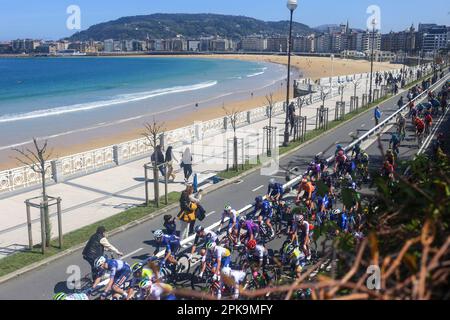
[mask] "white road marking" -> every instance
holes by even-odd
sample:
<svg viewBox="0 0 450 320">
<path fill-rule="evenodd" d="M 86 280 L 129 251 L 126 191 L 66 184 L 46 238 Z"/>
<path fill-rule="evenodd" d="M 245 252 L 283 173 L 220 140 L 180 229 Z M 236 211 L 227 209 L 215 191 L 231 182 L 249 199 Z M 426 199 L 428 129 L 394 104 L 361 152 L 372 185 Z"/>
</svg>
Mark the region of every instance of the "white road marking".
<svg viewBox="0 0 450 320">
<path fill-rule="evenodd" d="M 347 135 L 351 136 L 355 133 L 353 132 L 351 132 Z"/>
<path fill-rule="evenodd" d="M 365 127 L 366 124 L 365 123 L 361 125 L 362 128 Z"/>
<path fill-rule="evenodd" d="M 142 250 L 144 249 L 142 248 L 140 248 L 136 250 L 127 254 L 127 255 L 122 256 L 121 259 L 125 259 L 137 253 Z"/>
<path fill-rule="evenodd" d="M 261 185 L 252 190 L 252 192 L 254 192 L 264 187 L 264 185 Z"/>
<path fill-rule="evenodd" d="M 215 211 L 213 211 L 211 212 L 207 214 L 206 213 L 206 217 L 207 217 L 217 212 Z"/>
</svg>

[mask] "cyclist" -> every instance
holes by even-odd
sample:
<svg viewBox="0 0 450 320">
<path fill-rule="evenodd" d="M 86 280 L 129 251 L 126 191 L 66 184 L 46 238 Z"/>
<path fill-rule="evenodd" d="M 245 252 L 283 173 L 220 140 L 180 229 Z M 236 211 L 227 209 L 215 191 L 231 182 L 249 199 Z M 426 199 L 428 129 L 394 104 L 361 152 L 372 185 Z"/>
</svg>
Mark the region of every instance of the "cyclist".
<svg viewBox="0 0 450 320">
<path fill-rule="evenodd" d="M 344 152 L 344 150 L 342 146 L 343 145 L 338 144 L 336 147 L 335 154 L 336 157 L 340 151 Z"/>
<path fill-rule="evenodd" d="M 275 234 L 271 221 L 273 215 L 273 211 L 270 202 L 266 199 L 264 200 L 262 196 L 259 196 L 255 198 L 255 200 L 254 209 L 251 215 L 253 217 L 256 215 L 257 211 L 261 210 L 258 216 L 258 221 L 260 225 L 264 221 L 265 223 L 268 227 L 271 233 L 272 238 Z"/>
<path fill-rule="evenodd" d="M 424 121 L 425 125 L 425 129 L 424 130 L 426 135 L 428 136 L 430 132 L 430 127 L 431 129 L 433 119 L 431 114 L 428 110 L 425 114 Z"/>
<path fill-rule="evenodd" d="M 171 285 L 163 283 L 158 282 L 154 282 L 149 279 L 143 279 L 139 284 L 139 288 L 141 289 L 146 300 L 176 300 L 176 296 L 172 293 L 173 289 Z"/>
<path fill-rule="evenodd" d="M 369 156 L 366 151 L 363 150 L 360 154 L 358 158 L 356 159 L 357 165 L 357 167 L 366 179 L 368 178 L 369 174 L 368 170 L 369 166 Z"/>
<path fill-rule="evenodd" d="M 347 156 L 346 156 L 344 151 L 342 150 L 338 152 L 335 158 L 335 162 L 334 171 L 336 173 L 341 172 L 344 168 L 345 163 L 347 160 Z"/>
<path fill-rule="evenodd" d="M 352 151 L 352 155 L 350 155 L 354 158 L 358 158 L 359 155 L 362 149 L 361 148 L 361 142 L 359 142 L 353 146 Z"/>
<path fill-rule="evenodd" d="M 391 136 L 391 138 L 389 142 L 389 148 L 393 148 L 392 149 L 398 156 L 399 152 L 400 138 L 398 134 L 395 132 L 393 132 Z"/>
<path fill-rule="evenodd" d="M 405 140 L 404 139 L 406 135 L 406 120 L 402 113 L 399 113 L 397 117 L 398 132 L 401 140 Z"/>
<path fill-rule="evenodd" d="M 303 178 L 298 188 L 297 193 L 296 203 L 299 203 L 301 198 L 303 198 L 307 200 L 314 200 L 315 198 L 315 193 L 316 189 L 312 182 L 307 179 L 308 178 Z"/>
<path fill-rule="evenodd" d="M 420 143 L 421 139 L 421 138 L 425 128 L 425 124 L 423 120 L 418 117 L 416 117 L 415 121 L 416 135 Z"/>
<path fill-rule="evenodd" d="M 162 260 L 163 265 L 168 261 L 174 268 L 177 263 L 175 256 L 181 246 L 179 237 L 175 235 L 168 235 L 164 234 L 162 230 L 155 230 L 154 234 L 157 246 L 153 254 L 156 255 L 160 248 L 161 247 L 165 247 L 165 255 L 163 261 Z"/>
<path fill-rule="evenodd" d="M 221 231 L 225 218 L 229 217 L 229 222 L 227 230 L 227 234 L 232 234 L 233 230 L 237 229 L 237 226 L 239 213 L 235 210 L 229 205 L 225 205 L 224 210 L 222 214 L 222 218 L 219 226 L 217 230 L 218 234 Z"/>
<path fill-rule="evenodd" d="M 103 255 L 102 257 L 97 258 L 94 264 L 96 268 L 102 271 L 109 273 L 110 280 L 103 291 L 101 296 L 103 299 L 107 297 L 107 295 L 112 289 L 114 293 L 118 294 L 124 298 L 127 298 L 127 293 L 121 288 L 131 273 L 131 269 L 129 265 L 125 262 L 121 260 L 113 259 L 106 259 Z M 95 289 L 102 279 L 102 276 L 99 276 L 94 282 L 92 288 Z"/>
<path fill-rule="evenodd" d="M 224 267 L 221 273 L 223 277 L 227 278 L 232 280 L 230 284 L 224 283 L 225 286 L 230 287 L 231 287 L 232 284 L 234 290 L 233 295 L 233 299 L 236 299 L 235 300 L 239 298 L 240 286 L 243 282 L 245 280 L 246 274 L 244 271 L 238 270 L 233 270 L 229 267 Z M 221 290 L 217 290 L 218 292 L 218 299 L 222 298 L 221 297 Z"/>
<path fill-rule="evenodd" d="M 225 267 L 229 267 L 231 260 L 231 254 L 230 250 L 224 247 L 217 245 L 216 242 L 210 241 L 206 245 L 207 252 L 209 252 L 215 260 L 215 262 L 211 270 L 214 275 L 213 281 L 220 281 L 220 275 L 221 269 Z M 199 276 L 202 277 L 205 269 L 206 269 L 206 254 L 202 260 L 202 268 Z"/>
<path fill-rule="evenodd" d="M 136 288 L 139 288 L 139 284 L 142 280 L 147 279 L 154 281 L 156 278 L 154 271 L 150 268 L 146 266 L 143 262 L 136 262 L 131 266 L 132 278 L 130 285 L 130 286 L 127 292 L 128 298 L 128 300 L 134 297 L 136 292 Z"/>
<path fill-rule="evenodd" d="M 394 178 L 394 167 L 390 162 L 386 160 L 383 165 L 382 172 L 383 175 L 387 177 L 391 180 L 395 179 Z"/>
<path fill-rule="evenodd" d="M 305 260 L 305 256 L 297 246 L 295 246 L 289 242 L 286 242 L 283 247 L 282 250 L 282 263 L 286 265 L 286 264 L 290 264 L 292 269 L 296 274 L 298 279 L 300 277 L 301 273 L 306 261 Z"/>
<path fill-rule="evenodd" d="M 253 239 L 248 241 L 246 248 L 247 248 L 247 257 L 249 261 L 257 260 L 259 264 L 259 267 L 264 267 L 268 262 L 269 257 L 267 248 L 266 248 L 262 245 L 258 245 L 255 239 Z"/>
<path fill-rule="evenodd" d="M 69 295 L 62 292 L 55 294 L 52 299 L 55 300 L 69 300 L 73 301 L 78 300 L 89 300 L 89 298 L 88 294 L 84 293 L 77 293 L 69 294 Z"/>
<path fill-rule="evenodd" d="M 217 243 L 218 241 L 218 235 L 214 232 L 210 230 L 211 231 L 207 231 L 201 226 L 196 226 L 195 228 L 195 232 L 196 234 L 189 258 L 191 260 L 192 256 L 196 250 L 198 243 L 202 240 L 205 246 L 206 242 L 212 241 Z M 203 247 L 200 251 L 200 255 L 203 257 L 206 253 L 205 247 L 203 246 Z"/>
<path fill-rule="evenodd" d="M 395 164 L 395 157 L 393 151 L 390 149 L 389 148 L 386 152 L 385 156 L 385 160 L 388 161 L 393 167 Z"/>
<path fill-rule="evenodd" d="M 277 203 L 280 201 L 283 195 L 284 191 L 283 185 L 281 183 L 277 183 L 272 177 L 269 182 L 268 189 L 267 193 L 268 197 L 272 202 Z"/>
<path fill-rule="evenodd" d="M 298 230 L 300 234 L 299 239 L 299 245 L 302 250 L 307 257 L 308 261 L 310 258 L 310 224 L 305 220 L 303 215 L 300 215 L 297 223 L 298 227 Z"/>
<path fill-rule="evenodd" d="M 247 219 L 243 217 L 241 217 L 239 221 L 238 234 L 239 236 L 241 229 L 246 230 L 245 241 L 247 242 L 256 239 L 258 235 L 259 231 L 259 226 L 251 219 Z M 238 246 L 240 243 L 240 239 L 238 239 Z"/>
</svg>

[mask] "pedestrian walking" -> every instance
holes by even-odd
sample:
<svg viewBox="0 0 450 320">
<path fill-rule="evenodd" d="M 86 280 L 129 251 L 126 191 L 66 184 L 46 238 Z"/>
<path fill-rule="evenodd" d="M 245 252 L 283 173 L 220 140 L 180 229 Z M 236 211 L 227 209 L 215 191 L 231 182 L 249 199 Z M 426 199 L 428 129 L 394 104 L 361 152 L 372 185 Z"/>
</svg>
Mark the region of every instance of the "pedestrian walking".
<svg viewBox="0 0 450 320">
<path fill-rule="evenodd" d="M 295 126 L 295 106 L 293 102 L 291 102 L 288 107 L 288 117 L 290 124 L 291 128 L 290 131 L 291 136 L 293 131 L 293 130 Z"/>
<path fill-rule="evenodd" d="M 98 277 L 97 273 L 97 269 L 95 267 L 94 263 L 97 258 L 104 255 L 105 249 L 114 253 L 120 256 L 124 254 L 111 244 L 110 244 L 105 235 L 106 230 L 104 226 L 99 226 L 97 229 L 95 234 L 91 236 L 89 240 L 84 248 L 82 252 L 83 259 L 87 261 L 91 267 L 92 280 L 94 280 Z"/>
<path fill-rule="evenodd" d="M 173 182 L 175 180 L 176 176 L 174 173 L 173 162 L 178 162 L 178 160 L 175 156 L 173 152 L 173 147 L 171 146 L 169 146 L 166 151 L 165 158 L 166 163 L 167 167 L 167 175 L 169 180 L 170 178 Z"/>
<path fill-rule="evenodd" d="M 165 177 L 166 172 L 164 154 L 162 153 L 162 149 L 160 145 L 159 145 L 155 147 L 155 151 L 154 152 L 151 156 L 151 160 L 153 163 L 153 164 L 157 166 L 162 176 Z"/>
<path fill-rule="evenodd" d="M 184 172 L 184 174 L 185 182 L 188 182 L 190 177 L 192 174 L 192 164 L 193 158 L 189 147 L 187 147 L 183 153 L 182 158 L 181 167 L 183 168 Z"/>
<path fill-rule="evenodd" d="M 377 107 L 375 108 L 374 113 L 375 125 L 378 126 L 379 122 L 380 118 L 381 120 L 382 113 L 379 108 L 379 106 L 375 106 Z"/>
</svg>

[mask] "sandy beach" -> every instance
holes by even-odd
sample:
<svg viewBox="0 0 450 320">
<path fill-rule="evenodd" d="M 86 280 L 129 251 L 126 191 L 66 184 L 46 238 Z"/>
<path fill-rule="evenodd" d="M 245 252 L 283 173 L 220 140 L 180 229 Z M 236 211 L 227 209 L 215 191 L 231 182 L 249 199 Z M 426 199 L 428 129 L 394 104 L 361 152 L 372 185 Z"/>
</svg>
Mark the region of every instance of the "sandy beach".
<svg viewBox="0 0 450 320">
<path fill-rule="evenodd" d="M 71 141 L 64 146 L 55 148 L 53 152 L 54 158 L 61 157 L 123 142 L 142 137 L 143 127 L 137 127 L 125 132 L 119 132 L 100 138 L 94 138 L 87 141 L 77 142 Z M 314 79 L 332 76 L 332 63 L 330 58 L 314 57 L 304 57 L 294 56 L 292 59 L 292 66 L 296 68 L 306 77 Z M 165 122 L 164 126 L 167 131 L 192 124 L 196 121 L 204 121 L 225 116 L 223 105 L 202 109 L 200 112 L 195 111 L 182 116 L 182 118 Z M 368 72 L 370 69 L 370 62 L 362 60 L 354 60 L 334 59 L 333 68 L 333 74 L 334 76 Z M 203 55 L 181 56 L 186 58 L 235 59 L 241 60 L 287 64 L 287 56 L 257 55 L 235 55 Z M 268 104 L 265 95 L 253 96 L 249 93 L 248 99 L 229 103 L 225 103 L 225 109 L 232 110 L 244 111 Z M 400 65 L 385 63 L 374 63 L 374 71 L 382 71 L 396 69 L 400 68 Z M 8 161 L 3 161 L 0 164 L 0 170 L 10 169 L 19 166 L 18 162 L 12 158 Z M 273 94 L 274 101 L 281 101 L 285 99 L 286 91 L 285 85 Z M 139 56 L 143 58 L 150 58 L 158 56 Z"/>
</svg>

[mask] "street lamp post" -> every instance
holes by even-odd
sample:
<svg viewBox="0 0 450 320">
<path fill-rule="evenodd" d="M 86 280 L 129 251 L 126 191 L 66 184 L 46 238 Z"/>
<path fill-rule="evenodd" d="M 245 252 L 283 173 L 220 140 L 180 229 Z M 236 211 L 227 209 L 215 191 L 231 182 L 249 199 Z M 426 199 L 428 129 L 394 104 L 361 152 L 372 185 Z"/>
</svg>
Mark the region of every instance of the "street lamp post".
<svg viewBox="0 0 450 320">
<path fill-rule="evenodd" d="M 373 83 L 372 85 L 373 77 L 373 70 L 374 50 L 375 32 L 376 21 L 374 18 L 372 21 L 373 30 L 372 31 L 372 35 L 371 54 L 371 67 L 370 80 L 369 99 L 369 103 L 373 102 L 372 101 L 372 89 Z"/>
<path fill-rule="evenodd" d="M 290 71 L 291 59 L 292 37 L 292 28 L 293 14 L 296 9 L 298 5 L 296 0 L 288 0 L 287 5 L 287 6 L 290 11 L 290 19 L 289 36 L 288 49 L 287 47 L 288 55 L 288 67 L 287 84 L 286 107 L 286 115 L 285 126 L 284 139 L 283 146 L 287 146 L 289 143 L 289 120 L 288 116 L 289 108 L 290 84 Z"/>
</svg>

